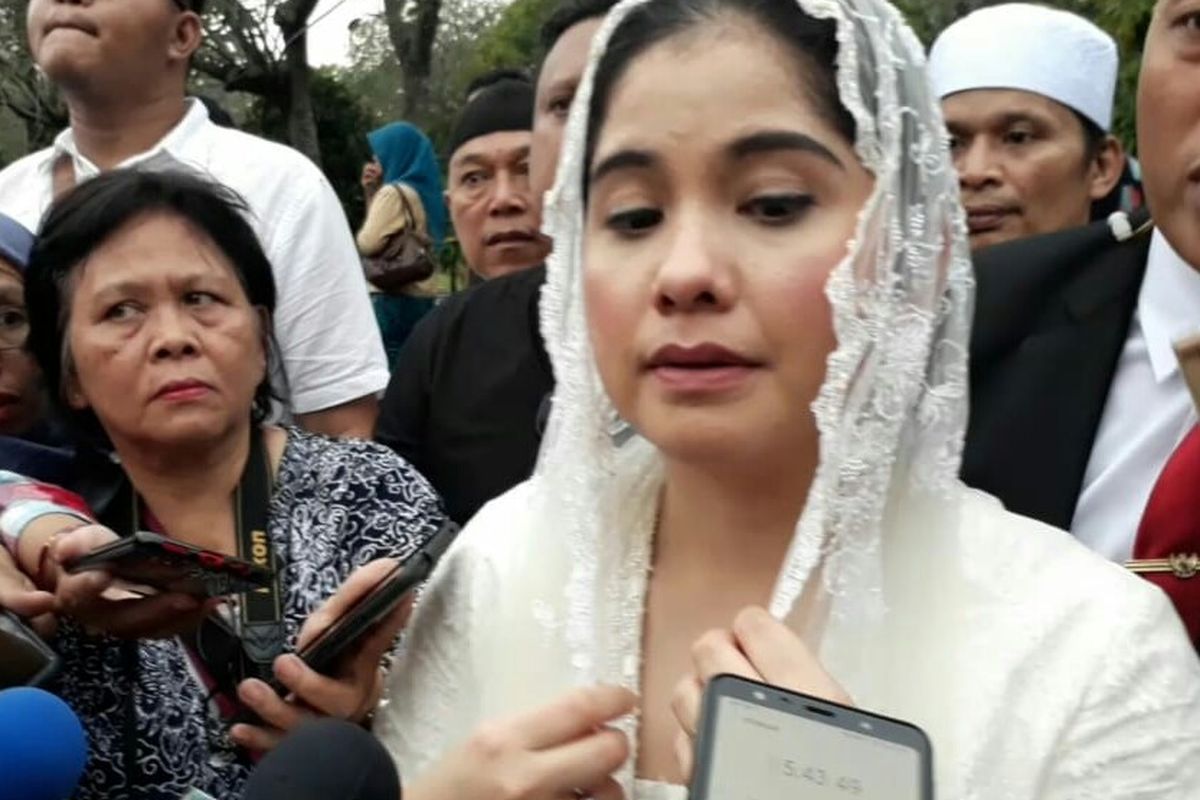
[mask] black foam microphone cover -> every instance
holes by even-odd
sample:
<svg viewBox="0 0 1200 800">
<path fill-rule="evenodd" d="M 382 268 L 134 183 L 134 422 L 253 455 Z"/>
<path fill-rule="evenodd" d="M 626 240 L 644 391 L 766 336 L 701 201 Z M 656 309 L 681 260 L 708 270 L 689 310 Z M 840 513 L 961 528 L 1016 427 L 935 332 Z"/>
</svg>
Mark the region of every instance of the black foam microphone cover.
<svg viewBox="0 0 1200 800">
<path fill-rule="evenodd" d="M 248 780 L 244 796 L 247 800 L 401 800 L 400 779 L 394 762 L 384 747 L 372 734 L 355 724 L 341 720 L 320 719 L 301 726 L 288 736 L 258 764 Z"/>
</svg>

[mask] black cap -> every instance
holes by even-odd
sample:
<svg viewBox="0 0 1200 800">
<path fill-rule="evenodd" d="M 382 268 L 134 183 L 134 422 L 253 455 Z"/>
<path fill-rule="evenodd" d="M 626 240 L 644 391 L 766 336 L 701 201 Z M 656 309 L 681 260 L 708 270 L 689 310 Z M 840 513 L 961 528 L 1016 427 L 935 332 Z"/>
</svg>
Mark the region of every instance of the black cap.
<svg viewBox="0 0 1200 800">
<path fill-rule="evenodd" d="M 460 115 L 449 143 L 447 154 L 451 159 L 459 148 L 472 139 L 499 132 L 532 130 L 534 102 L 534 88 L 527 80 L 505 79 L 485 87 L 467 102 Z"/>
</svg>

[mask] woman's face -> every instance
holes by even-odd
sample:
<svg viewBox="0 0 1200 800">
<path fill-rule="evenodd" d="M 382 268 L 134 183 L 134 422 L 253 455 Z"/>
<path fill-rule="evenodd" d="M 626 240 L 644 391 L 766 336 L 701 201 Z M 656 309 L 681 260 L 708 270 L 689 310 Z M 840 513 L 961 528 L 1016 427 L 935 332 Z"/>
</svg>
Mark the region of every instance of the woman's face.
<svg viewBox="0 0 1200 800">
<path fill-rule="evenodd" d="M 585 245 L 585 285 L 590 334 L 603 382 L 621 415 L 668 455 L 683 459 L 727 460 L 739 454 L 753 459 L 812 440 L 814 425 L 809 407 L 823 381 L 826 358 L 835 344 L 825 286 L 830 271 L 844 256 L 859 213 L 874 185 L 847 142 L 808 96 L 804 77 L 792 53 L 756 25 L 737 19 L 717 22 L 659 43 L 634 60 L 614 89 L 593 155 Z"/>
<path fill-rule="evenodd" d="M 131 442 L 141 446 L 194 445 L 212 442 L 248 423 L 256 387 L 264 378 L 266 367 L 262 321 L 258 310 L 251 306 L 228 260 L 206 236 L 176 216 L 156 214 L 137 218 L 108 239 L 76 270 L 67 335 L 74 362 L 74 378 L 68 378 L 68 400 L 74 408 L 92 408 L 116 446 Z"/>
<path fill-rule="evenodd" d="M 23 278 L 16 268 L 0 257 L 0 435 L 9 436 L 21 435 L 40 420 L 43 409 L 40 373 L 32 357 L 19 345 L 28 331 Z"/>
</svg>

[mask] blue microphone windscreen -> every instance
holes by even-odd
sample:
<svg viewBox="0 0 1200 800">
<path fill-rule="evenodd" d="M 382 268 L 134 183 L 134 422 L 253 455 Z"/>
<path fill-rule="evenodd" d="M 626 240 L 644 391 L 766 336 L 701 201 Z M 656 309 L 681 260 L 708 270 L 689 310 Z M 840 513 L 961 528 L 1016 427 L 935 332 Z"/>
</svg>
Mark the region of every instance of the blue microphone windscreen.
<svg viewBox="0 0 1200 800">
<path fill-rule="evenodd" d="M 87 745 L 83 728 L 78 718 L 66 703 L 49 692 L 33 688 L 14 688 L 0 691 L 0 800 L 64 800 L 73 793 L 83 772 L 87 758 Z"/>
</svg>

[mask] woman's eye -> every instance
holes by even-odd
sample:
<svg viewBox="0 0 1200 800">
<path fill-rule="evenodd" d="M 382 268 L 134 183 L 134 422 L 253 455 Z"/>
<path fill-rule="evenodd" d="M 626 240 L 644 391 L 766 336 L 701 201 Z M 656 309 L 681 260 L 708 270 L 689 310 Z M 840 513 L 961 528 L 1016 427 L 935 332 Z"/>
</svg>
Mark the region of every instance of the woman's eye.
<svg viewBox="0 0 1200 800">
<path fill-rule="evenodd" d="M 0 329 L 9 330 L 15 330 L 24 327 L 28 322 L 28 318 L 26 314 L 23 310 L 13 307 L 0 308 Z"/>
<path fill-rule="evenodd" d="M 1176 27 L 1182 28 L 1191 33 L 1200 33 L 1200 12 L 1190 12 L 1178 18 L 1174 23 Z"/>
<path fill-rule="evenodd" d="M 660 223 L 663 218 L 663 213 L 659 209 L 646 207 L 621 211 L 610 214 L 606 221 L 606 227 L 620 234 L 628 236 L 634 236 L 645 233 Z"/>
<path fill-rule="evenodd" d="M 759 196 L 742 205 L 737 211 L 742 214 L 769 225 L 782 225 L 797 221 L 816 201 L 811 195 L 797 194 Z"/>
<path fill-rule="evenodd" d="M 217 297 L 209 292 L 197 291 L 187 293 L 184 297 L 185 303 L 190 306 L 207 306 L 217 302 Z"/>
<path fill-rule="evenodd" d="M 121 321 L 129 319 L 137 313 L 137 309 L 132 302 L 122 302 L 114 305 L 105 311 L 103 318 L 106 320 L 117 321 Z"/>
<path fill-rule="evenodd" d="M 567 95 L 554 98 L 548 103 L 548 110 L 554 115 L 558 117 L 564 118 L 568 116 L 573 98 L 572 96 Z"/>
</svg>

